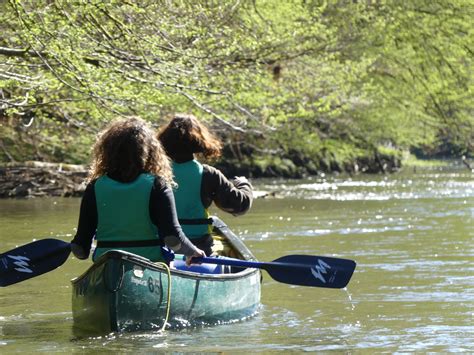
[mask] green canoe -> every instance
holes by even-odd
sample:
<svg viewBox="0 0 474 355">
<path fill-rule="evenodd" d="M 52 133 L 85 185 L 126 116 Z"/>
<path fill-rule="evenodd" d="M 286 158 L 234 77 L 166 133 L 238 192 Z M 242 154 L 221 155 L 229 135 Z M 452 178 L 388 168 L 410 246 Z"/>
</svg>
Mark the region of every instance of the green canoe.
<svg viewBox="0 0 474 355">
<path fill-rule="evenodd" d="M 189 270 L 182 261 L 175 261 L 179 269 L 167 268 L 164 264 L 154 263 L 137 255 L 117 250 L 113 250 L 103 255 L 82 275 L 72 280 L 72 307 L 75 333 L 79 335 L 100 335 L 116 332 L 170 328 L 225 323 L 244 319 L 256 314 L 260 305 L 260 292 L 261 275 L 259 270 L 250 268 L 246 269 L 206 264 L 193 266 Z M 213 217 L 213 223 L 216 245 L 222 245 L 222 255 L 247 260 L 256 260 L 249 250 L 231 230 L 217 217 Z"/>
</svg>

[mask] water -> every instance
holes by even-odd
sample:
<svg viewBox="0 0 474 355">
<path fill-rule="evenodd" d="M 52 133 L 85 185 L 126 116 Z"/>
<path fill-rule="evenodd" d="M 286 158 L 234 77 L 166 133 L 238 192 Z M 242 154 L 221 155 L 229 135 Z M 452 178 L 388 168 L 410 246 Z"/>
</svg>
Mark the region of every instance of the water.
<svg viewBox="0 0 474 355">
<path fill-rule="evenodd" d="M 367 352 L 371 353 L 442 352 L 474 352 L 474 251 L 474 175 L 466 169 L 454 168 L 442 170 L 436 169 L 401 173 L 389 176 L 358 176 L 351 179 L 333 177 L 286 181 L 254 180 L 256 189 L 274 192 L 275 197 L 256 200 L 251 212 L 244 216 L 236 218 L 214 210 L 248 245 L 259 260 L 270 261 L 287 254 L 310 254 L 349 258 L 358 261 L 357 269 L 346 290 L 300 287 L 278 283 L 264 272 L 261 310 L 255 318 L 239 323 L 179 331 L 115 334 L 98 338 L 75 339 L 72 333 L 71 292 L 69 280 L 85 271 L 90 262 L 71 258 L 59 269 L 27 281 L 0 289 L 0 352 L 95 353 L 203 352 L 207 353 L 228 352 L 270 353 L 275 352 Z M 0 200 L 0 250 L 5 251 L 37 239 L 52 236 L 69 241 L 74 233 L 80 199 L 49 198 L 30 200 Z"/>
</svg>

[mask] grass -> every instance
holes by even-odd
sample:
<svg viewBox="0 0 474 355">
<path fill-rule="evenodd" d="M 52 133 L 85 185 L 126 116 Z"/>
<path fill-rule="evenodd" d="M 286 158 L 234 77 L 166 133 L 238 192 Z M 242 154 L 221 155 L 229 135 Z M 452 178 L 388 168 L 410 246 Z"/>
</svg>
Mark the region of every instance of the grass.
<svg viewBox="0 0 474 355">
<path fill-rule="evenodd" d="M 405 154 L 403 157 L 402 162 L 402 166 L 405 167 L 428 167 L 432 168 L 439 167 L 445 167 L 453 164 L 452 160 L 430 159 L 419 159 L 415 156 L 411 154 Z"/>
</svg>

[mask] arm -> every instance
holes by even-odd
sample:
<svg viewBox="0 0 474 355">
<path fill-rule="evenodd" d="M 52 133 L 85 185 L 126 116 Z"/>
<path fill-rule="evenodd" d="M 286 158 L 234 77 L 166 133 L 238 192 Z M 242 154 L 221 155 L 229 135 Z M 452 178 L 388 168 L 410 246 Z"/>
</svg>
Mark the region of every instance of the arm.
<svg viewBox="0 0 474 355">
<path fill-rule="evenodd" d="M 157 178 L 152 189 L 150 197 L 150 217 L 152 221 L 158 228 L 159 236 L 173 251 L 182 253 L 189 258 L 193 256 L 205 256 L 204 252 L 197 248 L 184 234 L 178 221 L 173 193 L 171 188 L 164 183 L 164 182 Z"/>
<path fill-rule="evenodd" d="M 81 202 L 77 232 L 71 243 L 71 250 L 78 259 L 87 259 L 89 255 L 93 238 L 96 232 L 98 220 L 96 201 L 94 186 L 95 181 L 87 185 L 83 196 Z"/>
<path fill-rule="evenodd" d="M 245 214 L 251 207 L 253 199 L 253 188 L 249 181 L 244 177 L 237 177 L 230 181 L 217 169 L 204 164 L 203 179 L 201 189 L 201 198 L 206 209 L 213 202 L 222 210 L 237 216 Z"/>
</svg>

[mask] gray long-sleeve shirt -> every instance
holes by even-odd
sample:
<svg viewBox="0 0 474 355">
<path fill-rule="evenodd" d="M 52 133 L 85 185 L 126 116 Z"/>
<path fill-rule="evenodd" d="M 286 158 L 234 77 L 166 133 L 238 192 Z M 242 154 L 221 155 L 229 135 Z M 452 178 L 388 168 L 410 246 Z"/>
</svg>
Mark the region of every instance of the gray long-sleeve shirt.
<svg viewBox="0 0 474 355">
<path fill-rule="evenodd" d="M 252 186 L 248 180 L 241 177 L 237 177 L 230 181 L 217 169 L 209 165 L 203 164 L 203 172 L 201 186 L 201 200 L 205 208 L 207 208 L 214 202 L 219 209 L 237 216 L 246 213 L 251 207 L 253 199 L 253 190 Z"/>
</svg>

